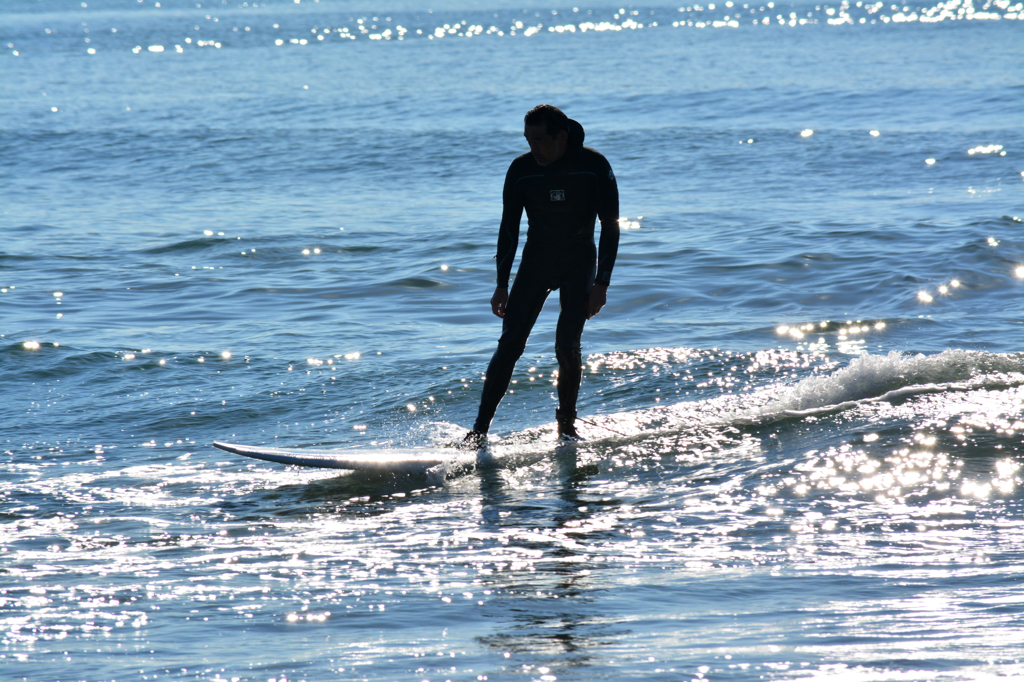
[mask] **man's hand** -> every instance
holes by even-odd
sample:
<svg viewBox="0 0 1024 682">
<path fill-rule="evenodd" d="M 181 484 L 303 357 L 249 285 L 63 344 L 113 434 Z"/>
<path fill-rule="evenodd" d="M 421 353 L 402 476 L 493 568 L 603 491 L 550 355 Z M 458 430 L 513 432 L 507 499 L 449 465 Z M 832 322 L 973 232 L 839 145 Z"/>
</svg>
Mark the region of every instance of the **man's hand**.
<svg viewBox="0 0 1024 682">
<path fill-rule="evenodd" d="M 497 286 L 490 302 L 493 314 L 500 318 L 504 318 L 508 299 L 508 287 Z"/>
<path fill-rule="evenodd" d="M 594 317 L 604 306 L 606 303 L 608 285 L 594 284 L 590 292 L 587 305 L 587 319 Z"/>
</svg>

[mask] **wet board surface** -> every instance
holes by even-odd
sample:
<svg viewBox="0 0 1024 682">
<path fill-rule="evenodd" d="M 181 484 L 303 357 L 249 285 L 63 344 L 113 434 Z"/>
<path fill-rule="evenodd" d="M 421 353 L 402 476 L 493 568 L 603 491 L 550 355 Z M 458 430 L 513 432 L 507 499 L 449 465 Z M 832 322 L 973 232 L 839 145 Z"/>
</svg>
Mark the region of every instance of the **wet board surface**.
<svg viewBox="0 0 1024 682">
<path fill-rule="evenodd" d="M 477 452 L 443 448 L 437 449 L 403 449 L 368 451 L 356 450 L 317 450 L 289 449 L 228 443 L 215 441 L 214 446 L 222 450 L 252 458 L 289 465 L 377 472 L 414 473 L 424 473 L 436 467 L 460 467 L 472 464 L 477 460 Z"/>
</svg>

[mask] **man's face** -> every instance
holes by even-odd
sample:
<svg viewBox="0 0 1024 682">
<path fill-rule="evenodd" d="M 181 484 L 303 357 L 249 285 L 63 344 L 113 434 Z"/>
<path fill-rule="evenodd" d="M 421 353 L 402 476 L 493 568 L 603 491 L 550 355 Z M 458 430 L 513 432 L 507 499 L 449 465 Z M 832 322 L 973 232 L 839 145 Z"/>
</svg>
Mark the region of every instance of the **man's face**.
<svg viewBox="0 0 1024 682">
<path fill-rule="evenodd" d="M 526 125 L 524 133 L 532 154 L 539 166 L 547 166 L 561 158 L 566 151 L 568 134 L 563 131 L 553 138 L 547 132 L 546 125 L 542 123 L 537 125 Z"/>
</svg>

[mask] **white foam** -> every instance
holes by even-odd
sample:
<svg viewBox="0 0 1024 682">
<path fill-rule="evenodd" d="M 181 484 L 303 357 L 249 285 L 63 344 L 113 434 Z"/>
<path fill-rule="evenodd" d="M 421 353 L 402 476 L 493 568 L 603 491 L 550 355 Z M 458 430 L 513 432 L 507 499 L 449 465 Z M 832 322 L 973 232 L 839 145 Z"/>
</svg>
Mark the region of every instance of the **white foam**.
<svg viewBox="0 0 1024 682">
<path fill-rule="evenodd" d="M 961 350 L 948 350 L 936 355 L 908 355 L 895 351 L 883 356 L 863 355 L 852 360 L 848 366 L 829 375 L 806 378 L 756 409 L 737 416 L 737 421 L 761 423 L 787 417 L 799 417 L 845 410 L 866 402 L 894 401 L 920 394 L 968 390 L 993 385 L 1010 386 L 1024 383 L 1024 358 L 1020 354 L 1003 355 Z"/>
</svg>

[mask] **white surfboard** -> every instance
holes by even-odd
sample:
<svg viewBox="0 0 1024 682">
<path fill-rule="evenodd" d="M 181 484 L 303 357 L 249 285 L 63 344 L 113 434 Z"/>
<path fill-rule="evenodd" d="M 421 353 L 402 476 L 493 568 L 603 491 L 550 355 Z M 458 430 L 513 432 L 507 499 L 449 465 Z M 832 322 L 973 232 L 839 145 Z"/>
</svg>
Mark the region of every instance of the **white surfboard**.
<svg viewBox="0 0 1024 682">
<path fill-rule="evenodd" d="M 382 473 L 425 473 L 443 467 L 446 474 L 473 465 L 478 461 L 478 453 L 474 451 L 464 451 L 453 449 L 401 449 L 369 451 L 351 450 L 324 450 L 284 449 L 271 447 L 236 444 L 215 441 L 213 445 L 222 450 L 257 459 L 289 465 L 322 468 L 330 468 Z"/>
</svg>

